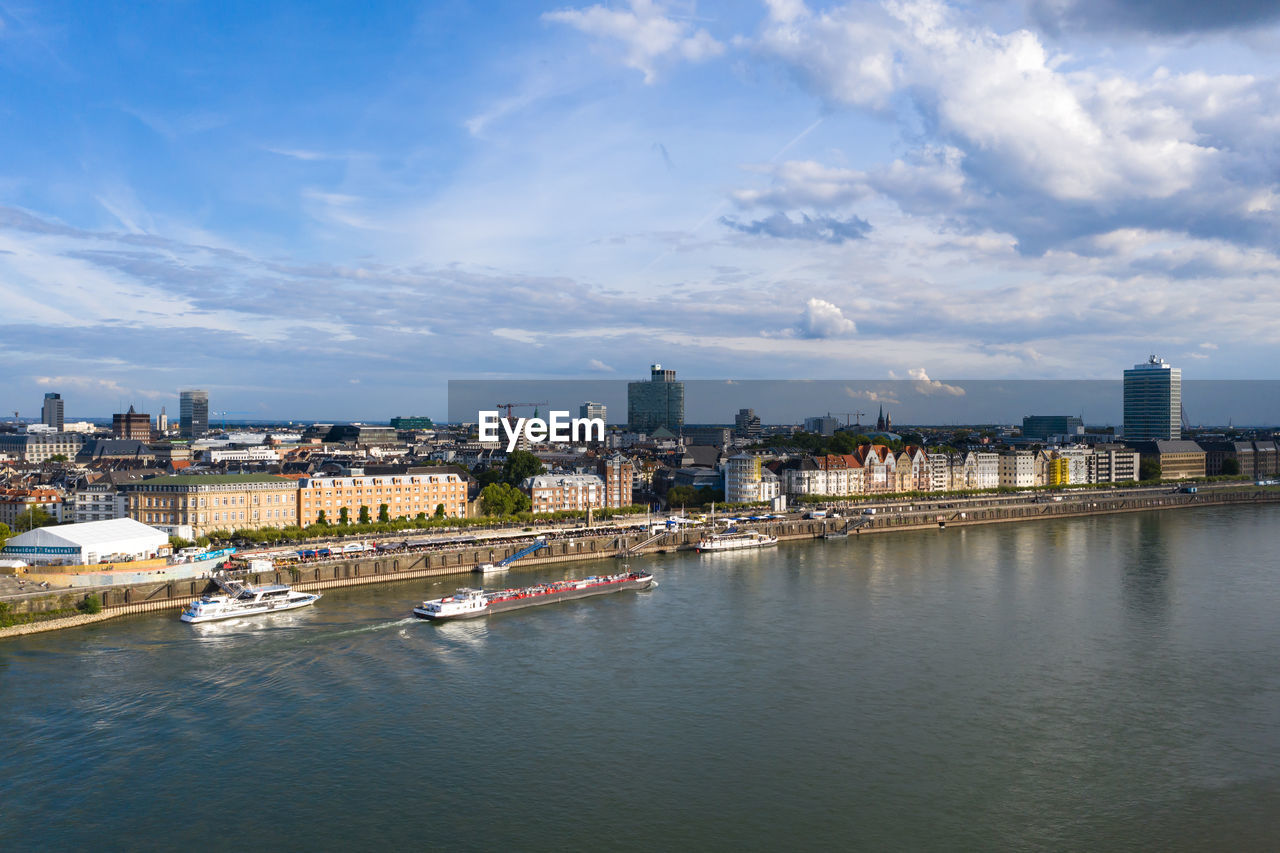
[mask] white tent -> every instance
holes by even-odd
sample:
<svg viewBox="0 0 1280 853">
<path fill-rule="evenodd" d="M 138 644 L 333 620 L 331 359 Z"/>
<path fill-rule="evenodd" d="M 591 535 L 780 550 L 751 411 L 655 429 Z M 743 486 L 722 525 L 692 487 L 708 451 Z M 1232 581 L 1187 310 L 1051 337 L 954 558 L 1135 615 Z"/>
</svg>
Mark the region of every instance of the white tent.
<svg viewBox="0 0 1280 853">
<path fill-rule="evenodd" d="M 10 538 L 3 552 L 4 557 L 21 559 L 33 564 L 92 564 L 111 558 L 143 559 L 155 556 L 158 550 L 168 544 L 168 536 L 162 532 L 132 519 L 114 519 L 84 523 L 37 528 Z"/>
</svg>

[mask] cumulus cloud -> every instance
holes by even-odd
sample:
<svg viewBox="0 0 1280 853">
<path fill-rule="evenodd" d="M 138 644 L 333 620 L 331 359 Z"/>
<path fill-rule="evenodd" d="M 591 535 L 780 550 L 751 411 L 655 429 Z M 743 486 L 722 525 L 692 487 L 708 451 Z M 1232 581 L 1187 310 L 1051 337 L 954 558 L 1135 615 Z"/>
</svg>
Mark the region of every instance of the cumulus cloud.
<svg viewBox="0 0 1280 853">
<path fill-rule="evenodd" d="M 847 241 L 865 238 L 872 228 L 870 223 L 856 216 L 850 216 L 844 219 L 831 216 L 819 215 L 812 217 L 801 212 L 799 220 L 793 220 L 785 212 L 778 212 L 761 219 L 743 223 L 732 217 L 721 217 L 719 221 L 722 225 L 745 234 L 785 239 L 841 244 Z"/>
<path fill-rule="evenodd" d="M 844 389 L 845 393 L 849 398 L 857 400 L 865 400 L 875 403 L 898 405 L 900 401 L 893 392 L 884 390 L 854 389 L 847 386 Z"/>
<path fill-rule="evenodd" d="M 599 4 L 581 9 L 565 9 L 544 13 L 545 20 L 566 24 L 588 35 L 621 43 L 624 52 L 623 63 L 643 73 L 646 84 L 655 82 L 659 62 L 681 59 L 696 62 L 720 55 L 725 47 L 705 30 L 668 16 L 662 5 L 651 0 L 630 0 L 629 9 L 611 9 Z"/>
<path fill-rule="evenodd" d="M 815 12 L 800 2 L 777 3 L 751 45 L 757 54 L 780 62 L 833 109 L 871 110 L 898 117 L 906 138 L 924 140 L 920 148 L 893 165 L 847 175 L 828 192 L 848 198 L 855 187 L 867 186 L 890 197 L 905 210 L 1015 234 L 1024 253 L 1037 254 L 1078 237 L 1132 227 L 1175 230 L 1200 237 L 1267 246 L 1279 238 L 1273 203 L 1277 158 L 1268 141 L 1275 136 L 1270 116 L 1280 108 L 1280 90 L 1273 81 L 1246 75 L 1178 74 L 1162 68 L 1142 77 L 1096 70 L 1051 51 L 1032 30 L 996 31 L 935 0 L 898 0 L 878 6 L 852 3 Z M 774 188 L 735 193 L 738 203 L 777 203 L 822 182 L 778 170 Z"/>
<path fill-rule="evenodd" d="M 816 298 L 812 298 L 807 301 L 799 332 L 805 337 L 814 338 L 832 338 L 848 336 L 856 332 L 855 322 L 846 318 L 839 307 L 827 301 Z"/>
<path fill-rule="evenodd" d="M 914 388 L 919 393 L 927 395 L 940 394 L 954 396 L 962 396 L 966 393 L 963 387 L 946 384 L 938 380 L 932 380 L 928 377 L 925 368 L 913 368 L 908 370 L 908 374 L 914 382 Z"/>
<path fill-rule="evenodd" d="M 589 369 L 595 372 L 611 373 L 616 372 L 614 367 L 611 366 L 596 358 L 593 358 L 588 361 L 587 365 Z"/>
</svg>

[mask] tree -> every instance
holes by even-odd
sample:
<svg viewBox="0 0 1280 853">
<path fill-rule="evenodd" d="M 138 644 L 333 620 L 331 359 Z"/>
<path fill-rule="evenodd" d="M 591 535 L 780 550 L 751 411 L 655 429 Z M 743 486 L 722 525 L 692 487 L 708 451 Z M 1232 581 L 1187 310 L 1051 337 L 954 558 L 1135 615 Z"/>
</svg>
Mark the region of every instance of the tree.
<svg viewBox="0 0 1280 853">
<path fill-rule="evenodd" d="M 1158 460 L 1151 457 L 1144 457 L 1140 459 L 1139 474 L 1140 481 L 1156 481 L 1162 478 L 1162 471 Z"/>
<path fill-rule="evenodd" d="M 7 524 L 0 523 L 0 549 L 4 546 L 8 538 L 11 534 L 11 531 Z"/>
<path fill-rule="evenodd" d="M 33 505 L 18 515 L 15 521 L 14 531 L 25 532 L 40 527 L 52 525 L 57 520 L 42 508 Z"/>
<path fill-rule="evenodd" d="M 472 472 L 482 489 L 486 486 L 496 483 L 503 482 L 503 474 L 502 469 L 496 468 L 484 468 L 477 466 Z"/>
<path fill-rule="evenodd" d="M 339 523 L 342 525 L 346 525 L 350 523 L 350 515 L 348 507 L 341 507 L 339 513 Z"/>
<path fill-rule="evenodd" d="M 69 461 L 69 457 L 64 454 L 54 454 L 49 457 L 49 461 L 54 462 L 65 462 Z"/>
<path fill-rule="evenodd" d="M 327 516 L 325 510 L 320 510 L 317 515 L 316 524 L 323 526 L 327 526 L 328 524 Z"/>
<path fill-rule="evenodd" d="M 360 524 L 369 524 L 371 521 L 371 514 L 368 506 L 362 505 L 359 510 L 358 520 Z"/>
<path fill-rule="evenodd" d="M 1222 467 L 1222 474 L 1234 476 L 1239 475 L 1241 471 L 1238 459 L 1233 457 L 1228 457 L 1223 460 Z"/>
<path fill-rule="evenodd" d="M 100 597 L 96 593 L 92 593 L 76 605 L 78 610 L 86 614 L 96 614 L 101 612 L 102 608 L 102 602 Z"/>
<path fill-rule="evenodd" d="M 445 510 L 445 506 L 442 504 L 438 504 L 434 512 L 434 517 L 438 519 L 444 518 L 446 514 Z"/>
<path fill-rule="evenodd" d="M 485 515 L 498 516 L 515 514 L 530 509 L 530 498 L 512 485 L 504 483 L 497 483 L 485 487 L 481 494 L 482 507 Z"/>
<path fill-rule="evenodd" d="M 389 508 L 387 504 L 384 503 L 379 505 L 378 518 L 379 522 L 385 523 L 390 521 Z"/>
<path fill-rule="evenodd" d="M 508 485 L 517 486 L 528 477 L 535 476 L 544 472 L 545 468 L 539 459 L 531 452 L 517 450 L 509 454 L 502 471 L 502 478 Z"/>
</svg>

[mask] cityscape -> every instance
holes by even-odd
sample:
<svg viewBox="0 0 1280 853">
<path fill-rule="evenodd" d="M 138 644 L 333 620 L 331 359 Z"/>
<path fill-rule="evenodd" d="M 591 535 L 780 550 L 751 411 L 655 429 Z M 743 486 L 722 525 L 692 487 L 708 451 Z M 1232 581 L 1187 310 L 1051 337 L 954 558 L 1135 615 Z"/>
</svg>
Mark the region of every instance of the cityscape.
<svg viewBox="0 0 1280 853">
<path fill-rule="evenodd" d="M 0 777 L 0 835 L 6 850 L 611 851 L 1244 851 L 1280 849 L 1280 285 L 1280 3 L 1101 0 L 367 0 L 361 3 L 0 3 L 0 705 L 8 714 Z"/>
</svg>

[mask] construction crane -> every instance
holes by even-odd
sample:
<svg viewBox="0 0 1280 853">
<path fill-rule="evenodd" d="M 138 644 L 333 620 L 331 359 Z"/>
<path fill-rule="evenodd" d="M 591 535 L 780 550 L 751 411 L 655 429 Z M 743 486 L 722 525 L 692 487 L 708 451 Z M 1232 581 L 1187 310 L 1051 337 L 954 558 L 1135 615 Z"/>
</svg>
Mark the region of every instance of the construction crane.
<svg viewBox="0 0 1280 853">
<path fill-rule="evenodd" d="M 859 411 L 855 412 L 831 413 L 828 414 L 843 415 L 846 417 L 846 427 L 850 426 L 849 419 L 851 417 L 855 417 L 859 420 L 855 421 L 860 427 L 860 418 L 866 413 Z"/>
<path fill-rule="evenodd" d="M 519 408 L 529 407 L 548 406 L 549 402 L 543 401 L 542 402 L 522 403 L 499 403 L 495 405 L 500 409 L 506 408 L 506 418 L 510 420 L 512 408 Z"/>
</svg>

